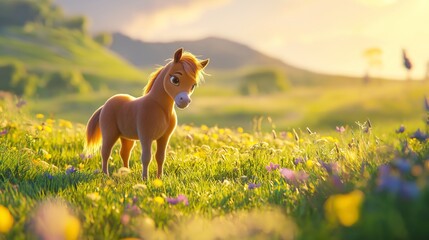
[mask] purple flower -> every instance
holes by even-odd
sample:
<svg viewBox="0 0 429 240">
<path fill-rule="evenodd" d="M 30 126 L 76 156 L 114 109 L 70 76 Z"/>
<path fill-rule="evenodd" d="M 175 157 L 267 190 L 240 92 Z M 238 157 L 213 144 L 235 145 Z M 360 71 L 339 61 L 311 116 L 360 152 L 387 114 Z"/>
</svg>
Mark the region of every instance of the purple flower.
<svg viewBox="0 0 429 240">
<path fill-rule="evenodd" d="M 328 173 L 328 174 L 332 175 L 330 174 L 337 174 L 339 171 L 339 167 L 338 163 L 334 162 L 335 163 L 327 163 L 321 160 L 319 160 L 319 162 L 322 166 Z"/>
<path fill-rule="evenodd" d="M 419 195 L 419 191 L 418 187 L 415 182 L 407 181 L 401 179 L 397 174 L 392 174 L 391 166 L 385 165 L 379 166 L 378 179 L 378 191 L 385 191 L 398 196 L 405 199 L 414 199 Z"/>
<path fill-rule="evenodd" d="M 336 131 L 340 133 L 344 133 L 346 130 L 344 126 L 338 127 L 337 125 L 336 127 Z"/>
<path fill-rule="evenodd" d="M 255 189 L 260 187 L 262 185 L 259 183 L 257 184 L 253 183 L 249 183 L 248 185 L 248 189 L 251 190 Z"/>
<path fill-rule="evenodd" d="M 397 160 L 393 161 L 393 165 L 398 169 L 399 169 L 401 173 L 406 173 L 410 171 L 411 170 L 411 166 L 409 162 L 405 159 L 401 159 L 403 158 L 399 159 L 395 159 Z"/>
<path fill-rule="evenodd" d="M 396 131 L 396 133 L 402 133 L 406 130 L 405 129 L 404 125 L 401 125 Z"/>
<path fill-rule="evenodd" d="M 53 177 L 50 173 L 46 172 L 45 175 L 50 181 L 51 179 L 52 181 Z"/>
<path fill-rule="evenodd" d="M 172 197 L 167 197 L 166 200 L 169 204 L 174 205 L 175 205 L 181 202 L 185 205 L 188 206 L 189 204 L 188 200 L 186 196 L 182 194 L 179 194 L 176 198 Z"/>
<path fill-rule="evenodd" d="M 17 102 L 19 103 L 16 103 L 16 107 L 19 108 L 24 107 L 22 106 L 26 105 L 26 101 L 21 99 Z"/>
<path fill-rule="evenodd" d="M 266 168 L 268 172 L 270 172 L 274 170 L 279 169 L 280 165 L 279 164 L 275 164 L 271 162 L 270 163 L 267 167 L 266 165 L 265 168 Z"/>
<path fill-rule="evenodd" d="M 399 193 L 402 198 L 409 199 L 414 199 L 419 196 L 419 189 L 416 183 L 415 182 L 405 181 L 407 182 L 403 181 L 401 186 L 400 191 Z"/>
<path fill-rule="evenodd" d="M 85 153 L 80 153 L 82 154 L 79 154 L 80 159 L 83 160 L 90 159 L 94 156 L 91 154 L 86 155 Z"/>
<path fill-rule="evenodd" d="M 421 131 L 419 128 L 417 131 L 410 136 L 410 138 L 414 138 L 420 141 L 424 141 L 429 138 L 429 136 Z"/>
<path fill-rule="evenodd" d="M 344 189 L 344 185 L 339 176 L 335 174 L 331 176 L 330 175 L 330 180 L 332 185 L 336 188 L 340 190 L 343 190 Z"/>
<path fill-rule="evenodd" d="M 290 183 L 295 184 L 300 183 L 298 182 L 303 182 L 307 180 L 309 176 L 306 172 L 302 171 L 299 171 L 297 172 L 290 169 L 284 168 L 280 169 L 280 171 L 283 178 Z"/>
<path fill-rule="evenodd" d="M 300 157 L 296 158 L 294 160 L 294 165 L 297 165 L 301 163 L 304 163 L 305 159 L 304 161 L 304 158 Z"/>
<path fill-rule="evenodd" d="M 0 132 L 0 136 L 6 135 L 8 132 L 7 128 L 6 130 L 5 128 L 4 130 Z"/>
<path fill-rule="evenodd" d="M 71 166 L 66 169 L 66 174 L 68 175 L 76 172 L 78 170 L 73 166 Z"/>
</svg>

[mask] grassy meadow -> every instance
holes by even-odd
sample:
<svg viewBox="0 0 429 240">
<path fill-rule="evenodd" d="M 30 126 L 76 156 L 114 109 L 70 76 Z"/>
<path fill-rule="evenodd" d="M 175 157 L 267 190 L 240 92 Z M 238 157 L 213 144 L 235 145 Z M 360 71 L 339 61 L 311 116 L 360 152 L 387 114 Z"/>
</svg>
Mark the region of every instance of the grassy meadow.
<svg viewBox="0 0 429 240">
<path fill-rule="evenodd" d="M 241 127 L 234 128 L 180 125 L 173 135 L 168 151 L 163 180 L 154 179 L 157 163 L 150 164 L 150 177 L 147 182 L 141 180 L 140 148 L 136 147 L 132 156 L 129 170 L 122 168 L 117 145 L 109 163 L 111 178 L 101 174 L 100 154 L 88 155 L 83 153 L 84 126 L 59 118 L 31 113 L 30 103 L 22 107 L 18 99 L 5 94 L 0 103 L 0 223 L 0 239 L 45 239 L 52 237 L 59 239 L 356 239 L 424 239 L 428 236 L 429 160 L 429 148 L 426 122 L 422 121 L 399 128 L 379 123 L 361 121 L 342 128 L 327 130 L 322 134 L 299 129 L 281 130 L 245 130 Z M 416 97 L 419 101 L 415 106 L 414 119 L 425 118 L 422 98 Z M 341 110 L 341 103 L 337 102 L 331 105 Z M 319 104 L 328 101 L 321 98 Z"/>
</svg>

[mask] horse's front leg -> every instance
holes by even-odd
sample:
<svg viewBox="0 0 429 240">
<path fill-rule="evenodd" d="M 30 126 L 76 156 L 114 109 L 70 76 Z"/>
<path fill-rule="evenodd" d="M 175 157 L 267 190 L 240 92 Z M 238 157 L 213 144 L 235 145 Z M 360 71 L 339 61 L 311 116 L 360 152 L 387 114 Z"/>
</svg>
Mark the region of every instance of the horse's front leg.
<svg viewBox="0 0 429 240">
<path fill-rule="evenodd" d="M 141 158 L 142 165 L 143 169 L 142 176 L 143 180 L 147 180 L 148 178 L 148 170 L 151 159 L 151 147 L 152 141 L 147 140 L 141 140 L 142 153 Z"/>
<path fill-rule="evenodd" d="M 163 173 L 163 165 L 165 158 L 166 148 L 169 140 L 169 136 L 163 136 L 163 137 L 157 140 L 157 149 L 155 157 L 156 159 L 158 168 L 157 169 L 157 177 L 160 178 L 162 177 Z"/>
</svg>

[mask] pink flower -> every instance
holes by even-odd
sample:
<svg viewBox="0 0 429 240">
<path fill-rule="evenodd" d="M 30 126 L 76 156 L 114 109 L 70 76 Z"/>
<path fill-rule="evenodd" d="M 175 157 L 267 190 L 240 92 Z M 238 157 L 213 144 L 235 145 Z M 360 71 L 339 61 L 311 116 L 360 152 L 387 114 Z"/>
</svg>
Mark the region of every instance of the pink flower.
<svg viewBox="0 0 429 240">
<path fill-rule="evenodd" d="M 169 204 L 174 205 L 175 205 L 181 202 L 185 205 L 189 205 L 189 204 L 188 200 L 186 196 L 182 194 L 179 194 L 176 198 L 172 197 L 167 197 L 166 200 Z"/>
<path fill-rule="evenodd" d="M 345 127 L 343 126 L 340 127 L 336 126 L 336 131 L 340 133 L 342 133 L 346 131 Z"/>
<path fill-rule="evenodd" d="M 279 164 L 275 164 L 271 162 L 270 163 L 267 167 L 266 165 L 265 168 L 266 168 L 268 172 L 270 172 L 274 170 L 279 169 L 280 165 Z"/>
<path fill-rule="evenodd" d="M 0 136 L 6 135 L 8 132 L 7 128 L 6 130 L 5 128 L 4 130 L 0 132 Z"/>
<path fill-rule="evenodd" d="M 283 168 L 279 170 L 283 178 L 288 182 L 292 184 L 297 184 L 301 182 L 303 182 L 307 180 L 309 176 L 306 172 L 302 171 L 299 171 L 297 172 L 287 168 Z"/>
</svg>

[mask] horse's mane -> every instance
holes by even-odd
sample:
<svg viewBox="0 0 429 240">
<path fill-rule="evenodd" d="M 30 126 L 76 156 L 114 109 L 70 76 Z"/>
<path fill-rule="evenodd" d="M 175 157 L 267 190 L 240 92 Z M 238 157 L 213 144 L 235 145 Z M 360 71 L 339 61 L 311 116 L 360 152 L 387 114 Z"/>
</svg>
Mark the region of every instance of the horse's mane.
<svg viewBox="0 0 429 240">
<path fill-rule="evenodd" d="M 201 65 L 200 60 L 195 57 L 192 53 L 188 52 L 183 52 L 181 59 L 179 61 L 183 66 L 187 74 L 194 75 L 196 76 L 197 85 L 198 84 L 204 80 L 204 74 L 205 76 L 204 68 L 203 70 L 204 66 Z M 169 62 L 169 63 L 162 67 L 160 67 L 150 74 L 149 80 L 145 88 L 144 89 L 144 95 L 146 95 L 152 88 L 155 81 L 158 77 L 163 69 L 173 62 L 173 60 L 168 58 Z"/>
</svg>

